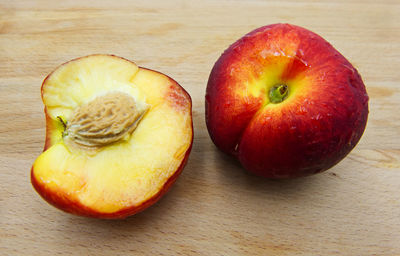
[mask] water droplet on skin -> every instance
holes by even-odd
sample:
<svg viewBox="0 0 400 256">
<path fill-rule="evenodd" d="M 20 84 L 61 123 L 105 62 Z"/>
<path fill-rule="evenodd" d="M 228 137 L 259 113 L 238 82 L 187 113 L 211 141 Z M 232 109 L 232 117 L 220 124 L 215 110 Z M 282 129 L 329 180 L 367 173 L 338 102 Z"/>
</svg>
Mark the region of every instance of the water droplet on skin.
<svg viewBox="0 0 400 256">
<path fill-rule="evenodd" d="M 225 108 L 228 108 L 232 105 L 230 101 L 227 101 L 224 105 Z"/>
<path fill-rule="evenodd" d="M 293 56 L 293 59 L 294 58 L 298 61 L 302 63 L 305 67 L 309 67 L 308 63 L 302 58 L 301 58 L 297 56 Z M 292 56 L 288 56 L 291 57 L 292 57 Z"/>
<path fill-rule="evenodd" d="M 303 115 L 307 113 L 307 109 L 305 107 L 301 106 L 299 108 L 298 114 Z"/>
<path fill-rule="evenodd" d="M 320 120 L 322 117 L 323 116 L 319 113 L 315 116 L 315 120 Z"/>
<path fill-rule="evenodd" d="M 325 81 L 327 73 L 326 75 L 326 72 L 323 72 L 322 76 L 320 77 L 320 81 L 323 82 Z"/>
<path fill-rule="evenodd" d="M 266 59 L 266 58 L 268 55 L 268 50 L 264 49 L 260 52 L 261 57 L 264 59 Z"/>
</svg>

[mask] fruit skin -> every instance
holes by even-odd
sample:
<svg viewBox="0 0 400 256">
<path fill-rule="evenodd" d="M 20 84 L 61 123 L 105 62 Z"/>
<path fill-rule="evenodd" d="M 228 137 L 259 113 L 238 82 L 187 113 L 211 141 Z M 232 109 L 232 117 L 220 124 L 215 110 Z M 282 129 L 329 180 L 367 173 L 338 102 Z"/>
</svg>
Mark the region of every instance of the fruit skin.
<svg viewBox="0 0 400 256">
<path fill-rule="evenodd" d="M 329 169 L 345 157 L 355 146 L 361 137 L 366 125 L 368 113 L 368 96 L 363 82 L 358 72 L 342 55 L 320 36 L 306 29 L 288 24 L 274 24 L 259 28 L 247 34 L 233 44 L 222 54 L 213 67 L 208 82 L 206 93 L 206 123 L 211 139 L 220 150 L 237 158 L 247 170 L 257 175 L 270 178 L 289 178 L 309 175 Z M 269 103 L 268 96 L 269 89 L 276 84 L 287 84 L 289 88 L 289 97 L 279 104 Z"/>
<path fill-rule="evenodd" d="M 39 182 L 34 174 L 34 165 L 31 169 L 31 184 L 41 197 L 50 204 L 61 210 L 72 214 L 86 217 L 90 217 L 102 219 L 123 219 L 142 211 L 154 204 L 164 195 L 168 192 L 179 176 L 187 163 L 192 148 L 193 140 L 193 122 L 192 120 L 191 125 L 192 134 L 190 144 L 180 165 L 174 173 L 165 183 L 161 189 L 153 196 L 146 201 L 138 205 L 125 208 L 118 211 L 117 212 L 107 213 L 96 211 L 84 205 L 78 201 L 72 199 L 62 192 L 56 193 L 49 191 L 43 186 Z M 52 140 L 54 132 L 57 132 L 56 126 L 61 124 L 49 118 L 46 107 L 44 108 L 46 123 L 46 137 L 43 152 L 49 148 L 55 143 Z M 169 79 L 171 83 L 177 85 L 190 104 L 190 116 L 192 119 L 192 100 L 188 92 L 170 77 L 157 71 L 146 68 L 140 67 L 138 68 L 161 74 Z M 95 54 L 77 58 L 61 64 L 61 66 L 79 59 L 102 54 Z M 174 94 L 169 96 L 174 99 L 178 105 L 182 104 L 179 97 Z M 52 75 L 53 71 L 43 81 L 41 88 L 41 96 L 43 101 L 43 86 L 48 78 Z M 132 62 L 124 58 L 113 55 L 108 55 L 110 56 L 123 59 L 130 62 Z"/>
</svg>

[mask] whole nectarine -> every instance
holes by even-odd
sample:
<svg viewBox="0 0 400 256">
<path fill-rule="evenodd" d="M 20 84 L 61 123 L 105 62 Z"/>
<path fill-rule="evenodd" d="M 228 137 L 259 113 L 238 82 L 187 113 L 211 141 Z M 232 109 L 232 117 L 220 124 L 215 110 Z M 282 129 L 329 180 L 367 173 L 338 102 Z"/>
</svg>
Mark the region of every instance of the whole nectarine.
<svg viewBox="0 0 400 256">
<path fill-rule="evenodd" d="M 271 178 L 283 178 L 304 176 L 324 171 L 336 164 L 352 150 L 362 135 L 366 125 L 368 113 L 368 96 L 363 82 L 357 70 L 331 45 L 320 36 L 304 28 L 287 24 L 275 24 L 256 29 L 244 36 L 229 47 L 216 62 L 209 77 L 206 94 L 206 122 L 209 133 L 214 143 L 220 150 L 237 158 L 247 170 L 258 175 Z"/>
</svg>

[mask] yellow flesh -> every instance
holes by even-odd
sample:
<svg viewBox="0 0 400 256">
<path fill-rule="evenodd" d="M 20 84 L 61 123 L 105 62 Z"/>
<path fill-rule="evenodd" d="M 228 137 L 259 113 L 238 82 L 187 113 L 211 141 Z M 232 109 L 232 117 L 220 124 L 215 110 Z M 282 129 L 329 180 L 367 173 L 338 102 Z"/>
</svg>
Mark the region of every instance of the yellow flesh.
<svg viewBox="0 0 400 256">
<path fill-rule="evenodd" d="M 129 138 L 103 148 L 100 152 L 94 155 L 68 149 L 63 142 L 62 133 L 63 129 L 61 125 L 56 125 L 56 131 L 52 132 L 50 140 L 53 145 L 39 156 L 34 165 L 34 174 L 38 181 L 49 190 L 63 193 L 96 211 L 110 213 L 145 202 L 158 192 L 179 167 L 191 142 L 192 135 L 191 124 L 190 105 L 178 108 L 165 99 L 171 84 L 167 77 L 157 72 L 141 69 L 132 63 L 116 57 L 108 56 L 90 56 L 69 63 L 58 68 L 47 80 L 43 88 L 43 99 L 51 119 L 58 121 L 56 116 L 61 116 L 66 121 L 70 120 L 72 111 L 80 105 L 91 100 L 95 97 L 111 91 L 120 91 L 130 94 L 143 108 L 150 104 L 150 108 L 136 129 Z"/>
</svg>

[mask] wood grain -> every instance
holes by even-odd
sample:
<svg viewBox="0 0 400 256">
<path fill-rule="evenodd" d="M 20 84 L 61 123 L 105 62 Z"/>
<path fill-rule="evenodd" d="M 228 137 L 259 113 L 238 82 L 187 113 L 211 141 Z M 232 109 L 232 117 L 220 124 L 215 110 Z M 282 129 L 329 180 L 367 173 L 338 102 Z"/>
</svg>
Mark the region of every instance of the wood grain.
<svg viewBox="0 0 400 256">
<path fill-rule="evenodd" d="M 305 0 L 293 1 L 160 1 L 118 1 L 112 0 L 92 1 L 22 1 L 2 0 L 0 6 L 0 255 L 7 255 L 296 255 L 400 255 L 400 71 L 400 4 L 399 0 L 373 1 L 321 1 Z M 195 139 L 189 163 L 173 188 L 161 201 L 146 211 L 122 221 L 108 221 L 82 218 L 66 214 L 48 205 L 35 193 L 30 184 L 29 171 L 34 160 L 42 151 L 44 140 L 44 123 L 43 107 L 40 97 L 40 85 L 45 76 L 58 65 L 70 59 L 94 53 L 112 53 L 136 61 L 139 65 L 160 71 L 176 79 L 193 97 Z M 367 128 L 360 143 L 346 159 L 330 170 L 317 176 L 287 181 L 270 181 L 246 174 L 238 164 L 217 151 L 209 138 L 204 121 L 204 95 L 208 76 L 212 66 L 224 49 L 237 39 L 254 28 L 275 22 L 287 22 L 306 27 L 320 34 L 329 41 L 360 70 L 370 95 L 370 114 Z"/>
</svg>

